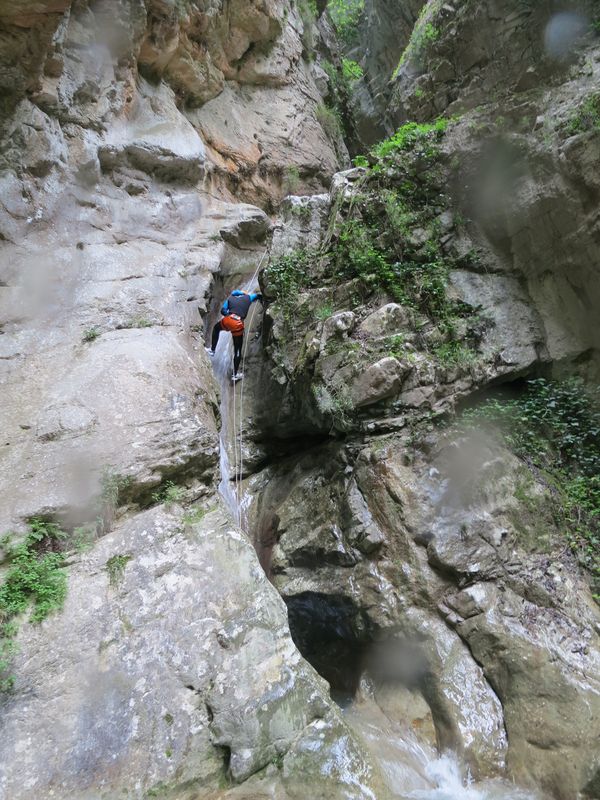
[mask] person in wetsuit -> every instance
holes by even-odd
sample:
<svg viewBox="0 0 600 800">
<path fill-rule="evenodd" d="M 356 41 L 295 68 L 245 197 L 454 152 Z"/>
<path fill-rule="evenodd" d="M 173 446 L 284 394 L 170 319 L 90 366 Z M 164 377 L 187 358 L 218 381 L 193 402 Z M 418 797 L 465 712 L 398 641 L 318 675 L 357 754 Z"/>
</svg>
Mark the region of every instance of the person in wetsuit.
<svg viewBox="0 0 600 800">
<path fill-rule="evenodd" d="M 249 293 L 235 289 L 225 301 L 220 309 L 223 319 L 214 326 L 212 334 L 211 348 L 206 348 L 210 356 L 214 356 L 221 331 L 227 331 L 231 333 L 233 338 L 234 352 L 233 379 L 235 381 L 243 377 L 243 374 L 238 372 L 241 360 L 244 335 L 244 321 L 253 302 L 257 300 L 262 301 L 262 295 L 258 293 Z"/>
</svg>

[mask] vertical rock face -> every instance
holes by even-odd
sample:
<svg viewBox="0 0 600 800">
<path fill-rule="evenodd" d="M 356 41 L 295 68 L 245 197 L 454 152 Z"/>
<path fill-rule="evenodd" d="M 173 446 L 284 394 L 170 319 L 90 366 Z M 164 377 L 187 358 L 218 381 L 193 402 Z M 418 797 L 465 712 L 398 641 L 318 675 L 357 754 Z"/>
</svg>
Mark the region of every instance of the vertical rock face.
<svg viewBox="0 0 600 800">
<path fill-rule="evenodd" d="M 519 94 L 554 82 L 565 76 L 565 69 L 572 63 L 578 44 L 590 33 L 590 24 L 595 14 L 594 4 L 585 0 L 563 7 L 552 2 L 526 3 L 505 0 L 491 2 L 458 4 L 430 0 L 425 5 L 393 75 L 392 118 L 398 124 L 410 119 L 428 119 L 449 109 L 449 113 L 459 113 L 494 100 L 496 95 Z"/>
<path fill-rule="evenodd" d="M 387 134 L 392 132 L 388 111 L 390 96 L 390 82 L 400 58 L 410 39 L 416 21 L 422 8 L 425 4 L 423 0 L 411 0 L 405 3 L 400 3 L 395 0 L 375 0 L 365 4 L 365 12 L 359 32 L 360 45 L 357 53 L 365 72 L 363 79 L 354 87 L 353 98 L 355 102 L 354 112 L 356 120 L 358 135 L 363 145 L 370 146 Z"/>
<path fill-rule="evenodd" d="M 283 192 L 284 164 L 293 161 L 298 179 L 316 187 L 329 180 L 337 160 L 314 114 L 319 97 L 302 57 L 299 20 L 287 4 L 271 3 L 138 3 L 130 4 L 4 4 L 0 9 L 0 22 L 8 43 L 1 56 L 23 55 L 18 80 L 9 70 L 3 73 L 6 107 L 0 151 L 2 195 L 0 221 L 3 254 L 1 342 L 6 380 L 4 442 L 7 500 L 3 505 L 2 529 L 38 513 L 70 515 L 73 508 L 84 514 L 98 476 L 106 466 L 131 481 L 132 493 L 143 493 L 167 476 L 193 474 L 210 486 L 217 461 L 217 436 L 213 410 L 217 398 L 209 369 L 196 355 L 197 340 L 189 332 L 205 309 L 214 275 L 223 260 L 245 262 L 240 248 L 256 247 L 269 227 L 265 215 L 256 208 L 254 224 L 243 207 L 218 201 L 213 194 L 247 196 L 269 205 Z M 239 247 L 223 244 L 230 228 Z M 280 120 L 265 111 L 282 108 Z M 32 462 L 26 477 L 19 463 Z"/>
</svg>

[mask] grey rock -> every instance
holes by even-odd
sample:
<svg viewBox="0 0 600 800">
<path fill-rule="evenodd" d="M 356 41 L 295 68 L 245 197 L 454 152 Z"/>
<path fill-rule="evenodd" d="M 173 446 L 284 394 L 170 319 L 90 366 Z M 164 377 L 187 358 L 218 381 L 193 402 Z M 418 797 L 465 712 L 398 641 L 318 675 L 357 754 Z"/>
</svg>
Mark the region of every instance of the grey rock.
<svg viewBox="0 0 600 800">
<path fill-rule="evenodd" d="M 0 781 L 0 794 L 19 800 L 59 793 L 62 798 L 94 799 L 101 785 L 103 792 L 115 795 L 126 789 L 139 799 L 161 782 L 174 787 L 191 784 L 216 789 L 227 768 L 236 782 L 285 756 L 285 782 L 291 786 L 303 779 L 292 766 L 321 730 L 327 730 L 327 741 L 320 741 L 313 765 L 331 763 L 341 743 L 367 784 L 372 771 L 327 695 L 326 685 L 302 659 L 290 640 L 284 605 L 260 569 L 252 546 L 217 510 L 206 515 L 201 523 L 191 526 L 161 507 L 136 516 L 99 541 L 91 554 L 77 557 L 70 569 L 69 592 L 64 611 L 49 618 L 41 627 L 22 626 L 14 692 L 3 710 L 2 762 L 5 766 Z M 110 578 L 109 558 L 124 554 L 127 560 L 121 577 Z M 338 776 L 340 796 L 350 789 L 349 772 Z M 35 734 L 36 748 L 22 747 Z"/>
<path fill-rule="evenodd" d="M 408 327 L 410 320 L 409 314 L 405 308 L 396 303 L 388 303 L 370 314 L 362 321 L 359 327 L 361 331 L 371 336 L 387 336 L 397 333 L 404 328 Z"/>
<path fill-rule="evenodd" d="M 380 360 L 365 370 L 354 382 L 352 388 L 352 399 L 357 408 L 367 406 L 394 395 L 400 390 L 407 369 L 394 357 L 387 357 Z"/>
</svg>

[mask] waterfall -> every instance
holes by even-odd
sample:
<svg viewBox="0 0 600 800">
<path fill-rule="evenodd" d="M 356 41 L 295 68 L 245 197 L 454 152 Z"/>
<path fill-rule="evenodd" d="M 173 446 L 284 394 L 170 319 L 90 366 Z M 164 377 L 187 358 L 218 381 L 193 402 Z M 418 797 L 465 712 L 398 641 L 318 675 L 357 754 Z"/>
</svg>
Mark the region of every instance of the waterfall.
<svg viewBox="0 0 600 800">
<path fill-rule="evenodd" d="M 526 792 L 500 778 L 474 781 L 468 770 L 462 767 L 459 758 L 453 753 L 438 754 L 436 748 L 430 743 L 424 742 L 409 725 L 391 721 L 382 710 L 367 692 L 342 710 L 348 725 L 362 742 L 374 761 L 379 767 L 390 797 L 396 800 L 539 800 L 539 796 L 532 792 Z"/>
<path fill-rule="evenodd" d="M 232 471 L 230 462 L 228 443 L 231 435 L 235 443 L 236 432 L 229 430 L 231 421 L 230 414 L 232 397 L 237 388 L 231 384 L 231 374 L 233 354 L 233 349 L 231 336 L 225 332 L 221 334 L 213 359 L 214 371 L 220 383 L 221 397 L 220 468 L 220 476 L 219 491 L 236 524 L 240 525 L 240 503 L 235 484 L 231 479 L 235 472 L 235 463 Z"/>
<path fill-rule="evenodd" d="M 242 408 L 244 393 L 243 381 L 233 385 L 231 380 L 233 360 L 233 347 L 231 334 L 222 331 L 213 359 L 213 370 L 219 382 L 221 394 L 220 471 L 219 491 L 236 524 L 245 529 L 245 513 L 248 506 L 249 498 L 241 494 L 240 488 L 243 470 L 242 466 L 243 450 L 242 435 L 243 415 Z M 249 292 L 256 288 L 257 275 L 267 254 L 265 250 L 252 276 L 241 287 L 242 291 Z M 246 338 L 250 332 L 251 324 L 246 325 Z M 234 462 L 232 466 L 230 459 L 231 449 L 234 454 Z M 244 345 L 244 354 L 249 344 L 247 338 Z M 250 322 L 253 316 L 252 310 L 249 315 Z"/>
</svg>

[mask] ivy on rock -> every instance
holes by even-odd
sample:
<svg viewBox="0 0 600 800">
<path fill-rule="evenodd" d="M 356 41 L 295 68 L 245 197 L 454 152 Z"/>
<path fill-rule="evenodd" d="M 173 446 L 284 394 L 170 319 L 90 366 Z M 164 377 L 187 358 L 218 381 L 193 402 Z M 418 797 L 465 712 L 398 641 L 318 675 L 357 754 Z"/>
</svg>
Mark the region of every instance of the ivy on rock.
<svg viewBox="0 0 600 800">
<path fill-rule="evenodd" d="M 550 381 L 543 378 L 528 381 L 525 392 L 513 397 L 500 394 L 467 411 L 463 416 L 466 421 L 492 424 L 507 445 L 531 467 L 550 479 L 553 491 L 557 494 L 563 514 L 563 528 L 569 544 L 583 566 L 590 571 L 595 599 L 600 601 L 600 387 L 588 388 L 581 379 L 575 377 L 560 381 Z"/>
</svg>

